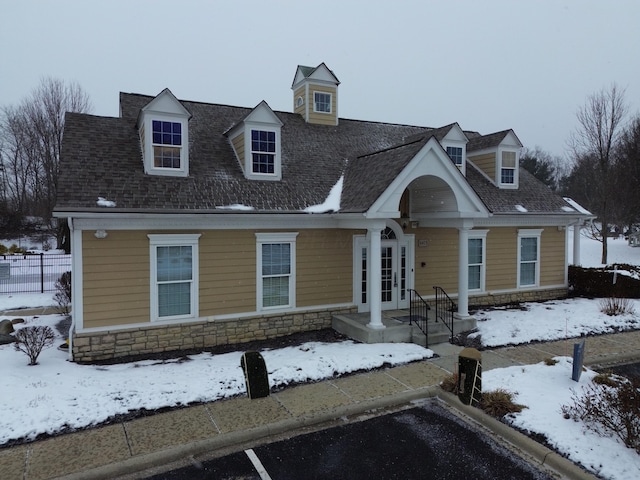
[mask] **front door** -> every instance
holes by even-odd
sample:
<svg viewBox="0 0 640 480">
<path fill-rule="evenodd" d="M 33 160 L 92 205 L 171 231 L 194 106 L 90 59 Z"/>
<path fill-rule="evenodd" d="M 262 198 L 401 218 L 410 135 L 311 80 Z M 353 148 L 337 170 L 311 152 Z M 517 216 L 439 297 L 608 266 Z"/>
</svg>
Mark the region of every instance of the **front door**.
<svg viewBox="0 0 640 480">
<path fill-rule="evenodd" d="M 398 239 L 391 229 L 386 229 L 382 234 L 380 254 L 381 258 L 381 273 L 380 277 L 381 287 L 381 306 L 383 310 L 390 310 L 408 308 L 408 300 L 409 296 L 407 290 L 410 286 L 412 255 L 413 236 L 403 236 L 404 238 Z M 355 242 L 354 263 L 354 299 L 358 306 L 360 311 L 369 311 L 369 294 L 370 290 L 367 285 L 371 277 L 369 270 L 369 262 L 367 258 L 369 254 L 369 245 L 365 237 L 357 237 Z"/>
<path fill-rule="evenodd" d="M 397 241 L 388 241 L 382 241 L 381 248 L 381 300 L 383 309 L 398 309 L 398 286 L 397 255 Z"/>
</svg>

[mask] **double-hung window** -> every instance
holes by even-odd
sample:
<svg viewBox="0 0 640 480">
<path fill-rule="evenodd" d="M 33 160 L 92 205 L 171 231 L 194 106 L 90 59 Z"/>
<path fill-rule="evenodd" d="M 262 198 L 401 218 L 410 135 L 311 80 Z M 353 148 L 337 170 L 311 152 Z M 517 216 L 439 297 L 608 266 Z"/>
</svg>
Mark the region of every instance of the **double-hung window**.
<svg viewBox="0 0 640 480">
<path fill-rule="evenodd" d="M 486 238 L 488 230 L 472 230 L 469 232 L 468 247 L 468 290 L 485 291 L 486 242 Z"/>
<path fill-rule="evenodd" d="M 253 129 L 251 134 L 252 173 L 259 174 L 268 174 L 272 175 L 275 173 L 276 155 L 276 131 L 258 130 Z"/>
<path fill-rule="evenodd" d="M 153 165 L 156 168 L 181 169 L 182 134 L 182 124 L 179 122 L 156 120 L 152 120 Z"/>
<path fill-rule="evenodd" d="M 314 92 L 314 112 L 331 113 L 331 94 L 329 93 L 318 92 Z"/>
<path fill-rule="evenodd" d="M 500 180 L 501 184 L 510 185 L 515 185 L 516 159 L 516 152 L 503 151 L 501 161 Z"/>
<path fill-rule="evenodd" d="M 462 147 L 454 147 L 448 146 L 447 148 L 446 146 L 446 151 L 449 156 L 454 163 L 460 168 L 462 167 L 463 161 L 463 151 Z"/>
<path fill-rule="evenodd" d="M 296 276 L 295 251 L 297 233 L 257 233 L 256 237 L 257 241 L 257 304 L 258 310 L 278 309 L 295 307 L 295 280 Z"/>
<path fill-rule="evenodd" d="M 199 234 L 171 234 L 167 235 L 155 234 L 150 234 L 150 261 L 151 283 L 151 320 L 162 320 L 184 318 L 194 318 L 198 316 L 198 244 Z"/>
<path fill-rule="evenodd" d="M 540 241 L 542 229 L 527 229 L 518 231 L 518 287 L 538 286 L 540 273 Z"/>
</svg>

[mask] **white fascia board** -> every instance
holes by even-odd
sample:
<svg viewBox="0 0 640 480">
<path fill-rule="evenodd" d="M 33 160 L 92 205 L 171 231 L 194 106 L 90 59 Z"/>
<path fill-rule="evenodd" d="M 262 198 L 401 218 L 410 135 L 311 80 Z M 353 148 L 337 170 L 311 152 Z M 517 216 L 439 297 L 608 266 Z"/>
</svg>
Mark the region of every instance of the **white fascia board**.
<svg viewBox="0 0 640 480">
<path fill-rule="evenodd" d="M 549 214 L 550 215 L 538 214 L 494 214 L 491 218 L 485 219 L 478 219 L 473 223 L 477 226 L 518 226 L 522 227 L 535 226 L 570 226 L 582 222 L 582 218 L 575 215 L 566 215 L 561 214 L 557 215 Z"/>
<path fill-rule="evenodd" d="M 263 124 L 272 125 L 276 125 L 281 127 L 283 124 L 282 122 L 268 104 L 263 100 L 245 117 L 243 121 L 247 123 Z"/>
<path fill-rule="evenodd" d="M 385 191 L 373 204 L 367 212 L 368 217 L 373 218 L 393 212 L 398 208 L 402 194 L 411 182 L 422 176 L 435 176 L 441 178 L 453 191 L 458 207 L 464 205 L 462 212 L 465 216 L 477 214 L 481 216 L 490 216 L 489 212 L 474 190 L 470 186 L 463 175 L 450 159 L 440 144 L 435 138 L 431 137 L 423 147 L 393 181 Z"/>
<path fill-rule="evenodd" d="M 457 122 L 452 125 L 452 127 L 445 137 L 443 138 L 442 143 L 451 142 L 458 143 L 462 142 L 466 144 L 469 140 L 467 136 L 465 135 L 463 130 L 462 130 Z"/>
<path fill-rule="evenodd" d="M 340 83 L 338 79 L 324 63 L 321 63 L 307 78 L 311 80 L 318 81 L 325 83 L 330 83 L 337 86 Z"/>
<path fill-rule="evenodd" d="M 309 214 L 305 213 L 287 214 L 278 213 L 270 214 L 245 214 L 223 213 L 219 214 L 135 214 L 128 215 L 120 214 L 106 214 L 101 216 L 91 215 L 82 216 L 74 215 L 74 224 L 76 229 L 85 230 L 101 229 L 106 230 L 145 230 L 150 229 L 167 231 L 196 229 L 201 230 L 228 229 L 267 229 L 274 228 L 297 229 L 334 228 L 350 228 L 350 222 L 363 220 L 363 214 Z"/>
</svg>

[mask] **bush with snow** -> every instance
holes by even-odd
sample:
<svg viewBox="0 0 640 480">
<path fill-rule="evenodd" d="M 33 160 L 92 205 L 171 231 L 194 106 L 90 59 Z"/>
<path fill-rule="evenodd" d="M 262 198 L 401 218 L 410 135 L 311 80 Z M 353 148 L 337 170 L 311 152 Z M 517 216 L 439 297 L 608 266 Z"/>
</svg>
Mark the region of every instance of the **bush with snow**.
<svg viewBox="0 0 640 480">
<path fill-rule="evenodd" d="M 15 338 L 16 340 L 14 344 L 16 350 L 25 353 L 30 359 L 29 365 L 37 365 L 37 359 L 43 349 L 52 345 L 55 338 L 55 335 L 52 329 L 48 326 L 28 326 L 20 329 L 15 333 Z"/>
</svg>

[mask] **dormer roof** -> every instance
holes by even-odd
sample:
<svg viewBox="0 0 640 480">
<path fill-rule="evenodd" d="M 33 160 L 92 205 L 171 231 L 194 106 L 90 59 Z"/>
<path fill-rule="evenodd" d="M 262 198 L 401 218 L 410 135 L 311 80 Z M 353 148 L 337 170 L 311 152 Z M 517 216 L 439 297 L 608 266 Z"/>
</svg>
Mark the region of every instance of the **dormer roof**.
<svg viewBox="0 0 640 480">
<path fill-rule="evenodd" d="M 292 84 L 292 88 L 294 88 L 301 82 L 306 79 L 313 80 L 320 83 L 324 83 L 333 84 L 337 86 L 340 82 L 333 72 L 328 68 L 324 62 L 316 67 L 313 67 L 298 65 Z"/>
<path fill-rule="evenodd" d="M 521 148 L 523 146 L 515 133 L 512 129 L 508 129 L 490 134 L 471 137 L 467 145 L 467 151 L 469 153 L 498 147 L 504 144 L 520 147 Z"/>
</svg>

